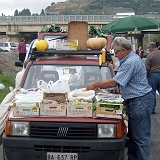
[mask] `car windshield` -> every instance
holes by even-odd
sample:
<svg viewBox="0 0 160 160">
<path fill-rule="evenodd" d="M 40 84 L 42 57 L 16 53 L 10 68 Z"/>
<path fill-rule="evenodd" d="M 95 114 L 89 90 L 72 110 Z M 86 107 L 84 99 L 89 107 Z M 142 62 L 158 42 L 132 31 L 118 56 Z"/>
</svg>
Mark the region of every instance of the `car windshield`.
<svg viewBox="0 0 160 160">
<path fill-rule="evenodd" d="M 46 85 L 50 82 L 54 83 L 58 80 L 64 80 L 68 83 L 70 90 L 72 90 L 80 88 L 85 88 L 87 84 L 91 82 L 109 79 L 112 77 L 113 77 L 111 70 L 108 66 L 101 67 L 97 66 L 75 65 L 77 66 L 69 65 L 33 65 L 29 68 L 27 76 L 22 87 L 25 89 L 36 88 L 41 88 L 41 86 L 37 86 L 40 80 L 43 85 Z M 42 87 L 43 88 L 45 86 L 42 86 Z"/>
</svg>

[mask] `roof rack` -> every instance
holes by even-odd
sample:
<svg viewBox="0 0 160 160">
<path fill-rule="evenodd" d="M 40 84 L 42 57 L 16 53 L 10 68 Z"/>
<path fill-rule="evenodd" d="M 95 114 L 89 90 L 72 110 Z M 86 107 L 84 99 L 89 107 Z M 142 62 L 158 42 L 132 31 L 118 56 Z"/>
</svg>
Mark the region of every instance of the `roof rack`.
<svg viewBox="0 0 160 160">
<path fill-rule="evenodd" d="M 95 55 L 99 56 L 99 64 L 100 66 L 107 61 L 112 61 L 112 57 L 113 53 L 112 55 L 109 51 L 108 53 L 104 47 L 102 50 L 80 50 L 76 51 L 60 50 L 48 49 L 48 50 L 41 52 L 43 51 L 37 51 L 35 47 L 32 51 L 30 58 L 31 61 L 33 61 L 40 57 L 49 56 L 53 56 L 57 55 L 61 56 L 74 55 Z"/>
</svg>

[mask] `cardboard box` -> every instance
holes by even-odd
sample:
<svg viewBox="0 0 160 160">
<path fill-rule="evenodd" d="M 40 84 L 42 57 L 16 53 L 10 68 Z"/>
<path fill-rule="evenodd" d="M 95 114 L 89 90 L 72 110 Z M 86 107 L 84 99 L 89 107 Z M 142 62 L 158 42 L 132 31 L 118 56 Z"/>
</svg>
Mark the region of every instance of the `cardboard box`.
<svg viewBox="0 0 160 160">
<path fill-rule="evenodd" d="M 92 117 L 92 103 L 90 103 L 86 105 L 73 105 L 69 103 L 68 105 L 67 103 L 67 117 Z"/>
<path fill-rule="evenodd" d="M 66 93 L 50 93 L 44 92 L 43 95 L 43 99 L 41 104 L 40 105 L 40 115 L 47 116 L 45 115 L 54 116 L 66 116 L 67 100 L 68 94 Z"/>
<path fill-rule="evenodd" d="M 76 50 L 87 50 L 87 46 L 86 43 L 88 39 L 88 22 L 84 21 L 72 21 L 68 23 L 68 39 L 77 39 L 78 41 L 78 49 Z"/>
<path fill-rule="evenodd" d="M 39 108 L 40 104 L 42 101 L 42 99 L 43 95 L 41 94 L 26 94 L 24 95 L 13 103 L 14 110 L 13 112 L 13 116 L 18 117 L 26 117 L 35 116 L 39 116 Z"/>
<path fill-rule="evenodd" d="M 99 106 L 102 104 L 103 106 L 103 103 L 97 103 L 96 106 L 96 117 L 101 117 L 116 118 L 121 119 L 122 117 L 123 104 L 109 103 L 104 103 L 106 104 L 110 106 L 110 107 L 105 107 Z M 111 107 L 112 106 L 117 106 L 115 110 L 115 107 Z"/>
<path fill-rule="evenodd" d="M 62 42 L 61 40 L 56 40 L 56 50 L 62 50 L 73 51 L 77 51 L 78 45 L 78 40 L 66 40 Z"/>
<path fill-rule="evenodd" d="M 23 102 L 17 101 L 13 103 L 14 108 L 15 107 L 19 107 L 24 108 L 22 107 L 26 108 L 24 107 L 31 107 L 29 108 L 34 107 L 39 107 L 40 106 L 40 102 Z"/>
<path fill-rule="evenodd" d="M 66 102 L 68 95 L 67 93 L 50 93 L 44 92 L 43 95 L 43 101 L 44 99 L 48 100 L 61 101 L 61 103 L 62 103 Z"/>
<path fill-rule="evenodd" d="M 25 106 L 27 107 L 15 107 L 13 112 L 13 116 L 18 117 L 26 117 L 35 116 L 39 116 L 39 107 L 33 107 L 29 106 L 31 107 Z"/>
<path fill-rule="evenodd" d="M 54 105 L 54 100 L 52 104 L 52 100 L 43 100 L 43 101 L 40 106 L 40 115 L 45 116 L 49 115 L 50 116 L 66 116 L 66 111 L 67 105 L 65 103 L 55 104 Z"/>
</svg>

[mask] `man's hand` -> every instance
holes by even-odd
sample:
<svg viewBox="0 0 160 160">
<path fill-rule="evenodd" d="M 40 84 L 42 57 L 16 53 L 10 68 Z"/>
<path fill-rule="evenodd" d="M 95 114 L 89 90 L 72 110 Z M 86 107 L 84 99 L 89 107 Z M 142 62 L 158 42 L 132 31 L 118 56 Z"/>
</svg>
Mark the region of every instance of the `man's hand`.
<svg viewBox="0 0 160 160">
<path fill-rule="evenodd" d="M 97 88 L 110 88 L 118 86 L 118 83 L 112 79 L 108 79 L 108 80 L 93 82 L 92 82 L 88 84 L 87 83 L 86 90 L 97 90 Z"/>
<path fill-rule="evenodd" d="M 96 82 L 92 82 L 88 84 L 87 83 L 86 90 L 94 90 L 97 86 L 96 87 Z"/>
</svg>

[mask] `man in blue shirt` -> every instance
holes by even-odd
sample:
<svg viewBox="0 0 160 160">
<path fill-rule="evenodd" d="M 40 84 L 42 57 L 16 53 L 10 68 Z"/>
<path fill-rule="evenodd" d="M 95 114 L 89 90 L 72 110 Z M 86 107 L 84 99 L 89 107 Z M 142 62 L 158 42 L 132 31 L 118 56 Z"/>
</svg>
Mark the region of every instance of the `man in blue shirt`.
<svg viewBox="0 0 160 160">
<path fill-rule="evenodd" d="M 128 121 L 128 136 L 129 140 L 128 151 L 128 160 L 150 160 L 150 141 L 151 119 L 151 113 L 154 106 L 154 97 L 151 92 L 152 88 L 148 84 L 145 65 L 139 56 L 132 51 L 131 45 L 127 39 L 123 37 L 116 37 L 112 43 L 112 48 L 114 49 L 115 55 L 120 61 L 120 65 L 117 73 L 113 79 L 102 81 L 93 82 L 88 84 L 86 88 L 87 90 L 91 90 L 97 88 L 97 87 L 102 88 L 109 88 L 119 86 L 120 92 L 125 103 L 127 107 Z"/>
</svg>

